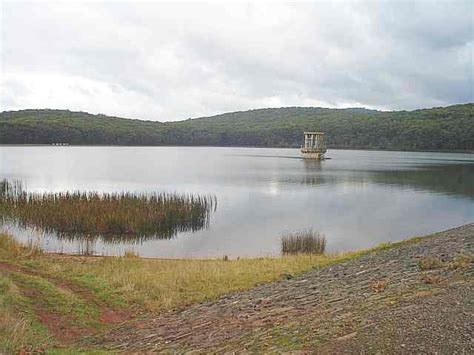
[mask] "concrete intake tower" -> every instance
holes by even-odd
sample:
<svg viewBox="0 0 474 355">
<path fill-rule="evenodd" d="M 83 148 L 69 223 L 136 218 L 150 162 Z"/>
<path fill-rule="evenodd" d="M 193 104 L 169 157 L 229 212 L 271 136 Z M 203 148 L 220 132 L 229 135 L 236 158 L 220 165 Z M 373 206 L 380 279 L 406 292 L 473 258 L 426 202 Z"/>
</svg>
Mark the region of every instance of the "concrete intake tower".
<svg viewBox="0 0 474 355">
<path fill-rule="evenodd" d="M 304 159 L 311 159 L 324 160 L 325 158 L 324 154 L 326 153 L 325 134 L 321 132 L 304 132 L 304 146 L 301 147 L 301 153 Z"/>
</svg>

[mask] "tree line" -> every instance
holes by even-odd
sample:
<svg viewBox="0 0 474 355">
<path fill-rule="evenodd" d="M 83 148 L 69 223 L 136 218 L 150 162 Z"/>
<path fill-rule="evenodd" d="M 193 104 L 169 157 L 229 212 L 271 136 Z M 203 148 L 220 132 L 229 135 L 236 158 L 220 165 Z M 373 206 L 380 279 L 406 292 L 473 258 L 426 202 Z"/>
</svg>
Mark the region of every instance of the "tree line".
<svg viewBox="0 0 474 355">
<path fill-rule="evenodd" d="M 52 110 L 48 109 L 9 111 L 0 113 L 0 144 L 49 144 L 60 142 L 77 145 L 177 145 L 242 146 L 269 147 L 299 147 L 302 143 L 304 131 L 322 131 L 326 133 L 328 147 L 332 148 L 414 150 L 474 150 L 474 103 L 444 107 L 407 111 L 381 111 L 362 109 L 338 109 L 293 107 L 261 109 L 229 113 L 215 116 L 166 123 L 130 119 L 63 110 Z"/>
</svg>

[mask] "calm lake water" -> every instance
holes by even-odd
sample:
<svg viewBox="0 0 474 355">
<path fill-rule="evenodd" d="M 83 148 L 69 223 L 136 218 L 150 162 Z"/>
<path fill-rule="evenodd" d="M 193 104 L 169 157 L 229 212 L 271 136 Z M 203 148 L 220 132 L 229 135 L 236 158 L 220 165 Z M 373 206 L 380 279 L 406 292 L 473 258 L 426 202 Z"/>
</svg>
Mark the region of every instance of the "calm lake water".
<svg viewBox="0 0 474 355">
<path fill-rule="evenodd" d="M 327 155 L 332 159 L 320 162 L 302 160 L 297 149 L 223 148 L 199 147 L 53 147 L 1 146 L 0 151 L 0 178 L 23 180 L 29 191 L 59 191 L 74 190 L 150 192 L 161 191 L 208 194 L 216 195 L 218 204 L 216 212 L 212 214 L 209 228 L 195 232 L 182 233 L 172 240 L 151 240 L 141 243 L 106 244 L 99 239 L 92 242 L 69 242 L 37 231 L 20 229 L 4 225 L 2 229 L 11 233 L 21 241 L 38 243 L 47 251 L 77 253 L 86 249 L 100 255 L 120 255 L 131 249 L 142 256 L 179 258 L 183 257 L 262 256 L 279 254 L 281 233 L 312 228 L 326 235 L 329 252 L 364 248 L 388 241 L 396 241 L 410 236 L 427 234 L 474 221 L 474 154 L 330 150 Z"/>
</svg>

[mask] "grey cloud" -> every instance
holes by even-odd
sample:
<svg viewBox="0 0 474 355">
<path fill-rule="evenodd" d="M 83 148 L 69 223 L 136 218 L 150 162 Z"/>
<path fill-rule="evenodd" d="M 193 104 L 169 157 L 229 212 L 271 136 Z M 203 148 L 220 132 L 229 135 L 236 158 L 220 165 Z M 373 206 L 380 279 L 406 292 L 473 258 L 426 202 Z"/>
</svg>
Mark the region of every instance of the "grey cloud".
<svg viewBox="0 0 474 355">
<path fill-rule="evenodd" d="M 172 120 L 268 106 L 361 106 L 386 109 L 411 109 L 473 101 L 473 5 L 469 2 L 417 2 L 382 1 L 378 2 L 329 2 L 201 4 L 197 3 L 77 3 L 73 6 L 54 2 L 35 4 L 2 2 L 2 91 L 1 110 L 37 107 L 57 107 L 159 120 Z M 50 95 L 42 94 L 43 87 Z"/>
</svg>

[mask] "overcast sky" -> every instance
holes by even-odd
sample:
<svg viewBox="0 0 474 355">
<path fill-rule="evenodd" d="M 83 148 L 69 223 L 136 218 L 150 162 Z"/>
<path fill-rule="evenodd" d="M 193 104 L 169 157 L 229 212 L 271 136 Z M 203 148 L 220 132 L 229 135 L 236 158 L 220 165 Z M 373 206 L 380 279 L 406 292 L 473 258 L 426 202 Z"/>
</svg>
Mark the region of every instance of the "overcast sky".
<svg viewBox="0 0 474 355">
<path fill-rule="evenodd" d="M 1 1 L 1 82 L 0 110 L 14 110 L 28 108 L 58 108 L 161 121 L 176 120 L 255 108 L 292 106 L 365 107 L 389 110 L 422 108 L 474 101 L 473 86 L 474 6 L 472 1 L 309 2 L 278 3 L 272 2 L 243 2 L 228 4 L 209 3 L 119 2 L 38 2 L 22 3 Z"/>
</svg>

